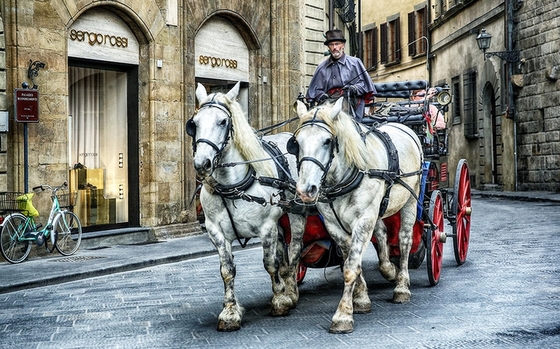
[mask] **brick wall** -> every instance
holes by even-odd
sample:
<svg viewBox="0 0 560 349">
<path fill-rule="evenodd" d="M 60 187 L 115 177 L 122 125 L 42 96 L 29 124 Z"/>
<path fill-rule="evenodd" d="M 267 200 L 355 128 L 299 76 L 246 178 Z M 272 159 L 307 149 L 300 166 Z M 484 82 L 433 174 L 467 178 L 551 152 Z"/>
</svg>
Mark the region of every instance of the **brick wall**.
<svg viewBox="0 0 560 349">
<path fill-rule="evenodd" d="M 521 56 L 526 60 L 521 68 L 523 75 L 523 87 L 519 89 L 516 105 L 517 109 L 518 135 L 517 139 L 518 149 L 518 190 L 537 190 L 560 191 L 560 30 L 560 0 L 548 0 L 546 1 L 525 1 L 517 13 L 517 30 L 516 34 L 517 46 L 521 51 Z"/>
</svg>

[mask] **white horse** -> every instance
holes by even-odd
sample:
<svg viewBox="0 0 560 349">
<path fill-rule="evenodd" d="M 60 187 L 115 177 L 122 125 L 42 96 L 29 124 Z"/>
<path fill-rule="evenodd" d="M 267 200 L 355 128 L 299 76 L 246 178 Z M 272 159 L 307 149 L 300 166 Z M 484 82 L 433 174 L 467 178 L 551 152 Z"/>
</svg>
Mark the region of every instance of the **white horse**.
<svg viewBox="0 0 560 349">
<path fill-rule="evenodd" d="M 297 193 L 303 202 L 316 204 L 318 211 L 323 215 L 327 230 L 344 251 L 344 291 L 330 328 L 331 333 L 348 333 L 353 331 L 353 313 L 371 312 L 371 302 L 368 296 L 366 284 L 362 274 L 362 257 L 374 233 L 378 242 L 379 270 L 386 279 L 396 283 L 392 300 L 397 303 L 409 302 L 411 293 L 409 289 L 408 258 L 412 242 L 413 226 L 416 220 L 418 197 L 421 179 L 422 149 L 419 139 L 410 128 L 397 123 L 385 124 L 377 130 L 369 129 L 353 120 L 349 115 L 342 111 L 342 98 L 332 105 L 321 106 L 308 111 L 303 103 L 298 101 L 297 109 L 300 120 L 299 126 L 288 146 L 290 152 L 298 155 L 299 179 L 297 183 Z M 400 211 L 401 223 L 399 233 L 400 263 L 399 267 L 390 262 L 386 232 L 386 228 L 381 219 L 392 215 Z"/>
<path fill-rule="evenodd" d="M 236 98 L 239 92 L 239 82 L 227 94 L 217 93 L 208 95 L 203 85 L 198 84 L 196 96 L 200 106 L 198 111 L 187 123 L 186 129 L 188 134 L 193 137 L 194 167 L 198 175 L 203 181 L 200 198 L 205 217 L 206 228 L 209 236 L 219 253 L 220 269 L 225 291 L 223 309 L 219 316 L 217 330 L 222 331 L 234 331 L 240 328 L 244 310 L 238 301 L 233 287 L 236 269 L 232 253 L 232 242 L 236 240 L 243 245 L 242 239 L 259 238 L 262 244 L 264 266 L 271 278 L 273 295 L 270 314 L 276 316 L 285 316 L 296 305 L 299 297 L 295 276 L 298 263 L 305 220 L 303 216 L 290 214 L 292 237 L 290 256 L 286 256 L 281 230 L 278 226 L 279 218 L 285 213 L 280 204 L 282 200 L 286 200 L 286 190 L 273 187 L 270 182 L 276 180 L 276 184 L 283 184 L 286 178 L 292 178 L 292 187 L 297 178 L 296 161 L 292 155 L 282 156 L 286 151 L 285 145 L 292 135 L 285 133 L 264 137 L 264 143 L 257 136 L 255 130 L 251 128 Z M 271 142 L 279 148 L 276 156 L 270 154 L 263 147 Z"/>
</svg>

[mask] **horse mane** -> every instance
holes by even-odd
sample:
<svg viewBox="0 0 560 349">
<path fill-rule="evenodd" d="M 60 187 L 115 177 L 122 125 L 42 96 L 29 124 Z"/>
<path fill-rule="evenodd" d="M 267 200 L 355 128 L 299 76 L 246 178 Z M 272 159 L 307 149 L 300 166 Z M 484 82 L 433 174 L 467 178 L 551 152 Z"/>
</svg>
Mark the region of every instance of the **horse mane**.
<svg viewBox="0 0 560 349">
<path fill-rule="evenodd" d="M 327 104 L 319 107 L 319 111 L 306 113 L 300 120 L 300 126 L 305 120 L 310 120 L 315 117 L 325 122 L 330 129 L 333 135 L 337 137 L 345 160 L 349 166 L 355 166 L 360 169 L 364 170 L 370 168 L 372 156 L 376 151 L 374 146 L 374 142 L 364 142 L 362 136 L 358 130 L 360 126 L 351 116 L 342 110 L 338 114 L 333 117 L 332 112 L 333 104 Z"/>
<path fill-rule="evenodd" d="M 232 136 L 233 146 L 237 148 L 243 158 L 247 161 L 269 159 L 270 155 L 264 149 L 256 133 L 255 129 L 250 126 L 239 103 L 228 98 L 224 94 L 218 93 L 215 98 L 227 106 L 231 113 L 233 129 Z M 274 177 L 275 173 L 275 168 L 272 161 L 257 161 L 249 164 L 262 176 Z"/>
</svg>

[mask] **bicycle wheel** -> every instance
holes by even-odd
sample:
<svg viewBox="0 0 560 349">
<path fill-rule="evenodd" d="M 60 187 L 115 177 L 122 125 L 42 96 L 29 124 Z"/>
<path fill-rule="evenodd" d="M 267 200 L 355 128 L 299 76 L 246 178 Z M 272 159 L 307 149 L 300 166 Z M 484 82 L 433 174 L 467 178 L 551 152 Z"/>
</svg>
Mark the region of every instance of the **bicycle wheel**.
<svg viewBox="0 0 560 349">
<path fill-rule="evenodd" d="M 63 255 L 68 256 L 74 254 L 78 249 L 80 245 L 82 237 L 82 227 L 79 219 L 76 214 L 70 211 L 61 211 L 55 218 L 53 225 L 53 234 L 56 234 L 56 249 Z"/>
<path fill-rule="evenodd" d="M 9 262 L 14 264 L 19 263 L 26 259 L 30 252 L 32 245 L 29 240 L 22 240 L 21 238 L 25 232 L 26 222 L 27 218 L 23 215 L 18 213 L 13 213 L 6 217 L 0 232 L 0 251 L 3 257 Z"/>
</svg>

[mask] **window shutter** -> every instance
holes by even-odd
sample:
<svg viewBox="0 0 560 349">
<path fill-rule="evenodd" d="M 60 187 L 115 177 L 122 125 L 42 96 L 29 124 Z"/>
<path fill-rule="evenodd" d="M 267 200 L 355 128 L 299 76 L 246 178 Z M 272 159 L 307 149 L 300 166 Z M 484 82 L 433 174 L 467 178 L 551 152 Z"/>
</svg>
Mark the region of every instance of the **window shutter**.
<svg viewBox="0 0 560 349">
<path fill-rule="evenodd" d="M 416 24 L 416 20 L 415 12 L 412 12 L 408 14 L 408 53 L 409 56 L 415 56 L 417 52 L 416 51 L 416 42 L 415 44 L 416 37 L 416 33 L 415 28 Z"/>
<path fill-rule="evenodd" d="M 384 23 L 380 25 L 380 47 L 381 45 L 380 50 L 381 55 L 380 62 L 385 65 L 388 61 L 388 27 L 387 23 Z"/>
<path fill-rule="evenodd" d="M 401 58 L 401 52 L 400 33 L 400 17 L 395 20 L 395 61 L 400 62 Z"/>
</svg>

